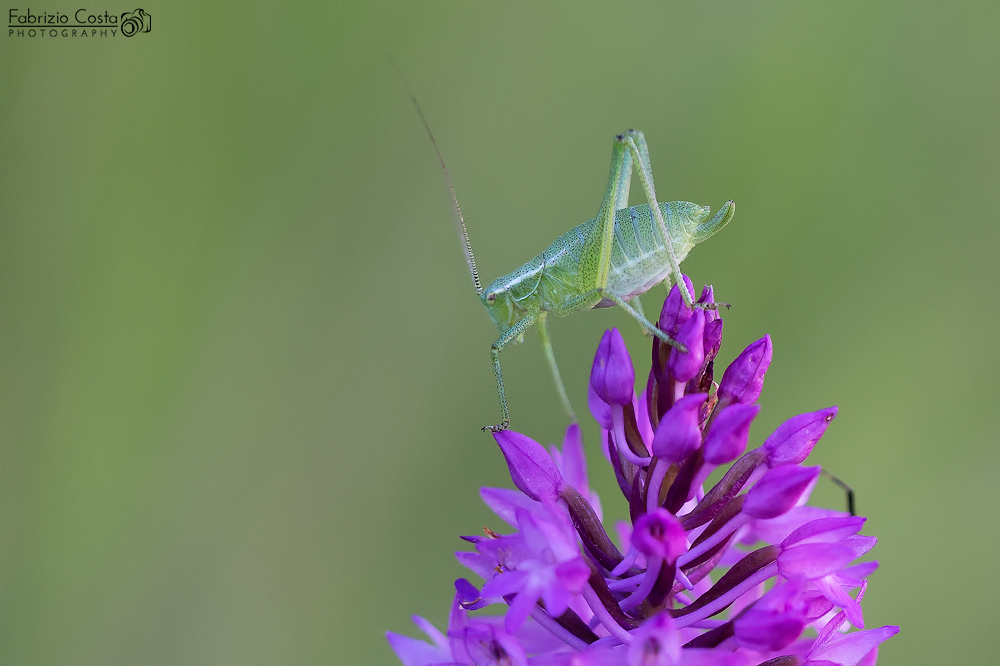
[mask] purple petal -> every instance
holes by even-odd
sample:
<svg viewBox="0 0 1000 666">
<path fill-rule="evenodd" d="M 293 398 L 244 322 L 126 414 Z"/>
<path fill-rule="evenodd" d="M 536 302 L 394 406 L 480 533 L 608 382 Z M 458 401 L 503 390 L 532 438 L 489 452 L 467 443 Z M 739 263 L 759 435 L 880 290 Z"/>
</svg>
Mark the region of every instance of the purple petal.
<svg viewBox="0 0 1000 666">
<path fill-rule="evenodd" d="M 457 642 L 461 643 L 461 648 L 452 647 L 455 654 L 454 662 L 437 666 L 458 666 L 458 664 L 493 664 L 502 663 L 506 666 L 527 666 L 527 657 L 524 649 L 516 638 L 509 633 L 502 630 L 498 625 L 486 623 L 468 624 L 462 631 L 448 631 L 453 643 Z M 464 654 L 460 654 L 460 649 L 464 649 Z"/>
<path fill-rule="evenodd" d="M 539 504 L 522 493 L 511 489 L 502 488 L 482 487 L 480 491 L 481 499 L 495 514 L 510 526 L 516 528 L 517 524 L 516 513 L 518 509 L 529 511 L 537 510 Z"/>
<path fill-rule="evenodd" d="M 427 642 L 391 632 L 386 632 L 386 639 L 404 666 L 427 666 L 452 662 L 452 655 L 450 650 L 444 650 Z"/>
<path fill-rule="evenodd" d="M 468 610 L 477 610 L 488 605 L 487 601 L 481 597 L 480 591 L 471 582 L 463 578 L 455 580 L 456 595 L 463 607 Z"/>
<path fill-rule="evenodd" d="M 459 551 L 454 554 L 460 563 L 481 577 L 487 580 L 493 576 L 497 567 L 497 563 L 496 558 L 477 553 L 464 551 Z"/>
<path fill-rule="evenodd" d="M 498 598 L 507 595 L 520 593 L 526 586 L 530 578 L 530 573 L 525 571 L 518 571 L 505 571 L 484 584 L 481 593 L 482 597 L 493 597 Z"/>
<path fill-rule="evenodd" d="M 480 598 L 480 594 L 479 589 L 468 580 L 463 578 L 460 578 L 455 581 L 456 592 L 462 602 L 474 601 Z"/>
<path fill-rule="evenodd" d="M 720 402 L 749 404 L 757 401 L 762 389 L 763 380 L 772 358 L 772 344 L 769 335 L 749 345 L 727 368 L 724 374 L 718 390 Z"/>
<path fill-rule="evenodd" d="M 855 557 L 854 549 L 840 544 L 822 543 L 810 543 L 795 546 L 783 550 L 778 559 L 778 569 L 782 576 L 791 579 L 797 578 L 816 579 L 833 573 L 849 564 Z"/>
<path fill-rule="evenodd" d="M 560 584 L 566 589 L 575 594 L 579 594 L 588 580 L 591 574 L 590 568 L 582 558 L 578 557 L 568 561 L 563 562 L 556 566 L 555 571 L 556 576 Z"/>
<path fill-rule="evenodd" d="M 864 629 L 864 620 L 860 604 L 847 593 L 843 588 L 832 581 L 830 577 L 824 577 L 812 581 L 819 591 L 836 606 L 842 608 L 849 621 L 855 626 L 861 629 Z"/>
<path fill-rule="evenodd" d="M 858 662 L 857 666 L 876 666 L 878 658 L 878 652 L 879 650 L 877 646 L 870 652 L 859 662 Z"/>
<path fill-rule="evenodd" d="M 627 663 L 621 650 L 601 645 L 587 649 L 578 653 L 568 653 L 572 655 L 570 660 L 566 662 L 558 661 L 553 661 L 553 666 L 626 666 Z"/>
<path fill-rule="evenodd" d="M 442 650 L 449 650 L 449 643 L 447 637 L 429 621 L 418 615 L 413 615 L 410 620 L 438 647 Z"/>
<path fill-rule="evenodd" d="M 671 288 L 665 301 L 658 322 L 658 327 L 670 336 L 675 337 L 683 324 L 692 316 L 693 311 L 684 303 L 676 282 Z M 694 293 L 693 284 L 685 274 L 683 278 L 690 294 Z"/>
<path fill-rule="evenodd" d="M 676 663 L 676 666 L 747 666 L 746 656 L 739 652 L 729 652 L 716 649 L 687 648 L 682 651 L 681 659 Z"/>
<path fill-rule="evenodd" d="M 562 585 L 556 584 L 545 586 L 541 591 L 542 600 L 544 601 L 546 611 L 553 616 L 558 616 L 563 614 L 568 608 L 573 595 L 565 588 Z"/>
<path fill-rule="evenodd" d="M 616 327 L 605 333 L 601 340 L 593 362 L 590 380 L 590 384 L 599 398 L 606 403 L 621 405 L 631 404 L 634 392 L 635 374 L 631 359 L 622 337 Z"/>
<path fill-rule="evenodd" d="M 685 353 L 675 348 L 670 349 L 669 364 L 671 372 L 676 380 L 682 382 L 687 382 L 694 378 L 700 371 L 704 362 L 704 338 L 705 318 L 703 310 L 697 309 L 694 313 L 682 326 L 676 338 L 689 351 Z"/>
<path fill-rule="evenodd" d="M 663 507 L 657 507 L 653 512 L 644 514 L 636 521 L 631 537 L 633 545 L 644 554 L 661 558 L 672 564 L 687 549 L 686 532 L 677 518 Z"/>
<path fill-rule="evenodd" d="M 706 360 L 714 360 L 721 346 L 723 328 L 723 321 L 720 317 L 713 320 L 709 320 L 709 314 L 706 313 L 706 323 L 704 329 L 704 336 L 703 340 L 704 356 Z"/>
<path fill-rule="evenodd" d="M 607 400 L 610 404 L 623 405 L 630 405 L 633 399 L 635 386 L 635 371 L 628 351 L 620 332 L 616 327 L 611 330 L 611 343 L 605 379 L 607 394 Z"/>
<path fill-rule="evenodd" d="M 873 548 L 877 542 L 877 538 L 872 536 L 858 535 L 852 535 L 840 541 L 840 543 L 853 549 L 855 553 L 855 558 L 860 557 Z"/>
<path fill-rule="evenodd" d="M 540 591 L 533 589 L 526 589 L 516 594 L 511 602 L 505 617 L 505 627 L 508 633 L 514 634 L 525 621 L 541 596 Z"/>
<path fill-rule="evenodd" d="M 701 445 L 701 431 L 699 427 L 700 411 L 708 396 L 704 393 L 686 395 L 676 402 L 664 415 L 657 428 L 652 445 L 653 454 L 671 462 L 679 462 L 684 460 Z"/>
<path fill-rule="evenodd" d="M 532 499 L 538 500 L 542 497 L 556 497 L 563 485 L 563 480 L 554 462 L 542 446 L 531 438 L 510 430 L 504 430 L 493 434 L 507 462 L 512 480 L 516 487 Z"/>
<path fill-rule="evenodd" d="M 822 593 L 815 591 L 809 591 L 803 597 L 803 615 L 808 622 L 812 622 L 821 618 L 832 610 L 834 606 Z"/>
<path fill-rule="evenodd" d="M 856 516 L 847 516 L 849 517 L 825 518 L 814 520 L 803 525 L 792 532 L 780 544 L 785 547 L 798 543 L 813 542 L 837 542 L 860 531 L 867 518 Z"/>
<path fill-rule="evenodd" d="M 562 448 L 562 471 L 564 480 L 583 494 L 588 494 L 589 488 L 587 473 L 587 465 L 583 445 L 581 430 L 577 423 L 572 423 L 567 427 Z"/>
<path fill-rule="evenodd" d="M 754 419 L 760 411 L 759 405 L 751 404 L 733 404 L 723 409 L 717 414 L 705 439 L 704 448 L 704 456 L 707 463 L 719 465 L 727 463 L 739 457 L 744 451 L 747 445 L 750 427 Z"/>
<path fill-rule="evenodd" d="M 768 454 L 768 466 L 773 467 L 789 464 L 798 464 L 805 460 L 818 440 L 822 437 L 828 425 L 837 414 L 838 408 L 834 406 L 826 409 L 793 417 L 780 425 L 762 446 Z"/>
<path fill-rule="evenodd" d="M 771 544 L 779 544 L 798 528 L 810 522 L 821 518 L 834 517 L 841 517 L 843 512 L 807 505 L 798 505 L 781 516 L 774 519 L 753 521 L 751 525 L 752 535 L 747 535 Z"/>
<path fill-rule="evenodd" d="M 543 519 L 536 520 L 534 515 L 528 512 L 518 510 L 517 515 L 518 527 L 520 531 L 519 535 L 524 542 L 527 550 L 526 557 L 542 557 L 545 550 L 550 547 L 549 536 L 544 528 L 547 526 L 547 522 Z"/>
<path fill-rule="evenodd" d="M 606 330 L 599 342 L 593 361 L 589 384 L 595 393 L 602 401 L 607 402 L 605 376 L 606 378 L 606 367 L 610 353 L 612 330 Z"/>
<path fill-rule="evenodd" d="M 737 640 L 741 646 L 758 651 L 776 651 L 785 648 L 797 639 L 808 622 L 806 612 L 810 606 L 804 598 L 804 583 L 794 581 L 777 585 L 737 618 L 734 627 Z"/>
<path fill-rule="evenodd" d="M 577 536 L 572 522 L 564 509 L 558 506 L 551 500 L 547 502 L 548 510 L 545 515 L 537 514 L 530 516 L 531 529 L 537 530 L 539 534 L 543 536 L 545 543 L 537 552 L 541 552 L 542 547 L 550 549 L 557 560 L 561 561 L 578 556 Z M 524 532 L 524 522 L 519 522 Z M 523 535 L 527 538 L 527 532 Z"/>
<path fill-rule="evenodd" d="M 737 641 L 742 647 L 762 652 L 782 650 L 796 640 L 802 632 L 806 623 L 802 617 L 795 613 L 786 613 L 770 610 L 758 610 L 756 605 L 737 619 L 734 626 Z"/>
<path fill-rule="evenodd" d="M 810 653 L 808 664 L 820 660 L 826 660 L 844 666 L 856 666 L 874 649 L 881 643 L 895 635 L 899 632 L 899 627 L 891 625 L 872 630 L 858 631 L 846 634 L 834 634 L 823 645 L 815 646 Z"/>
<path fill-rule="evenodd" d="M 714 290 L 712 285 L 704 285 L 701 293 L 696 303 L 705 304 L 714 304 Z M 706 321 L 713 321 L 719 318 L 718 310 L 706 310 Z"/>
<path fill-rule="evenodd" d="M 594 389 L 593 384 L 588 384 L 588 406 L 593 417 L 597 421 L 600 426 L 606 430 L 611 430 L 613 426 L 611 410 L 609 405 L 601 399 Z"/>
<path fill-rule="evenodd" d="M 628 664 L 632 665 L 649 664 L 653 666 L 676 664 L 683 654 L 680 636 L 669 613 L 662 612 L 647 621 L 633 633 L 634 639 L 628 649 Z"/>
<path fill-rule="evenodd" d="M 867 577 L 868 578 L 879 566 L 879 561 L 870 561 L 848 567 L 839 572 L 835 576 L 835 582 L 840 585 L 848 585 L 852 587 L 859 587 Z"/>
<path fill-rule="evenodd" d="M 818 478 L 821 468 L 818 466 L 805 468 L 794 465 L 786 465 L 769 470 L 754 487 L 749 490 L 743 505 L 743 512 L 756 519 L 770 519 L 781 515 L 793 508 L 802 496 Z"/>
</svg>

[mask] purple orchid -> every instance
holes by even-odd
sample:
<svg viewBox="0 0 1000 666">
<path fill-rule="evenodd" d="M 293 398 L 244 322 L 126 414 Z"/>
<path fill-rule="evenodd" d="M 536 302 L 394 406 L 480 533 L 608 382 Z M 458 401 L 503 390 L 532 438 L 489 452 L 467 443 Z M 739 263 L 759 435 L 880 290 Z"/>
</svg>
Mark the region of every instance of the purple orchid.
<svg viewBox="0 0 1000 666">
<path fill-rule="evenodd" d="M 866 630 L 861 605 L 875 561 L 857 561 L 875 545 L 876 538 L 860 534 L 865 518 L 805 504 L 822 470 L 802 465 L 838 412 L 835 406 L 785 420 L 759 447 L 747 450 L 751 425 L 761 408 L 756 404 L 773 352 L 768 335 L 748 346 L 715 383 L 715 360 L 722 340 L 722 319 L 714 305 L 712 287 L 705 287 L 695 308 L 686 307 L 675 285 L 664 302 L 657 326 L 684 344 L 684 353 L 653 340 L 652 365 L 642 395 L 635 395 L 635 368 L 618 330 L 607 331 L 599 344 L 590 375 L 588 405 L 601 430 L 601 449 L 623 494 L 631 521 L 618 526 L 618 542 L 605 531 L 598 495 L 591 489 L 580 426 L 569 425 L 562 446 L 546 448 L 526 435 L 506 430 L 495 434 L 516 489 L 482 488 L 482 499 L 509 528 L 462 538 L 475 548 L 456 553 L 459 561 L 485 582 L 481 585 L 458 578 L 447 631 L 443 633 L 419 616 L 413 620 L 431 642 L 388 633 L 388 641 L 405 666 L 874 666 L 880 644 L 898 632 L 895 625 Z M 728 465 L 718 482 L 706 489 L 705 481 L 719 465 Z M 490 605 L 505 605 L 505 615 L 481 615 L 475 612 Z"/>
</svg>

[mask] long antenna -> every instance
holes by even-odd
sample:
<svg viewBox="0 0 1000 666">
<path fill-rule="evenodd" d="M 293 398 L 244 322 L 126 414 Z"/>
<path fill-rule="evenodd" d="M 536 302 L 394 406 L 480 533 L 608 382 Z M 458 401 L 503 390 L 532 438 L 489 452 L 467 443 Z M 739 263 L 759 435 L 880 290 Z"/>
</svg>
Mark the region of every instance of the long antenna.
<svg viewBox="0 0 1000 666">
<path fill-rule="evenodd" d="M 482 294 L 484 290 L 481 283 L 470 240 L 457 198 L 453 184 L 440 151 L 428 123 L 414 94 L 408 83 L 396 64 L 397 73 L 400 77 L 429 137 L 439 161 L 450 193 L 453 213 L 463 247 L 464 254 L 472 277 L 477 294 Z"/>
</svg>

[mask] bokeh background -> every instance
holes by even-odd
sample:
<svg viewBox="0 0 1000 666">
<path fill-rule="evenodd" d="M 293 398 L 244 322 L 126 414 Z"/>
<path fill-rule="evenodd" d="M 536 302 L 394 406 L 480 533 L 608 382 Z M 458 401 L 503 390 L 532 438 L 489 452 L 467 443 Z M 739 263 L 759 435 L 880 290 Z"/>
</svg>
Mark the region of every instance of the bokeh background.
<svg viewBox="0 0 1000 666">
<path fill-rule="evenodd" d="M 811 457 L 854 485 L 881 563 L 865 602 L 867 622 L 904 628 L 882 650 L 882 664 L 986 663 L 992 659 L 998 547 L 997 327 L 1000 11 L 994 3 L 837 2 L 561 3 L 463 1 L 404 3 L 151 3 L 152 32 L 124 38 L 0 38 L 0 662 L 7 664 L 393 664 L 383 631 L 412 633 L 411 612 L 445 623 L 461 535 L 498 522 L 478 502 L 478 486 L 510 483 L 496 447 L 478 428 L 498 417 L 487 348 L 496 335 L 470 288 L 434 154 L 389 60 L 394 57 L 420 99 L 453 175 L 485 279 L 510 271 L 597 210 L 606 180 L 612 135 L 631 126 L 647 132 L 660 197 L 718 206 L 733 197 L 739 209 L 729 228 L 693 252 L 684 270 L 729 303 L 722 361 L 767 332 L 776 346 L 751 444 L 792 414 L 839 403 L 841 414 Z M 535 334 L 504 356 L 514 426 L 543 442 L 559 441 L 565 423 Z M 572 400 L 583 414 L 591 355 L 604 328 L 620 326 L 640 367 L 649 343 L 624 313 L 609 309 L 553 322 L 551 333 Z M 625 514 L 587 416 L 584 427 L 594 480 L 612 520 Z M 840 507 L 839 491 L 821 483 L 815 501 Z M 73 12 L 78 6 L 55 0 L 31 10 Z"/>
</svg>

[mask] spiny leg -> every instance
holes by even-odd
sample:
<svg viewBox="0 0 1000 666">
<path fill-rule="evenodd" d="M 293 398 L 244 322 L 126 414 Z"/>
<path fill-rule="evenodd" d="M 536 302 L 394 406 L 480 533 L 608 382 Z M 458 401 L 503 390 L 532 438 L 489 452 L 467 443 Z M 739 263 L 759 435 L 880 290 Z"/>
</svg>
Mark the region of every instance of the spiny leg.
<svg viewBox="0 0 1000 666">
<path fill-rule="evenodd" d="M 666 344 L 676 348 L 683 352 L 688 350 L 681 343 L 667 335 L 641 313 L 636 311 L 631 305 L 618 296 L 603 289 L 593 289 L 564 303 L 559 309 L 552 312 L 556 317 L 571 313 L 589 304 L 593 304 L 605 298 L 620 306 L 629 314 L 650 334 L 656 337 Z"/>
<path fill-rule="evenodd" d="M 602 296 L 613 301 L 641 324 L 644 330 L 655 336 L 667 344 L 678 349 L 682 353 L 688 352 L 684 345 L 670 337 L 647 319 L 643 313 L 636 310 L 627 302 L 619 296 L 608 292 L 603 292 Z"/>
<path fill-rule="evenodd" d="M 690 307 L 694 305 L 693 295 L 689 293 L 680 271 L 679 264 L 673 249 L 673 244 L 657 201 L 647 149 L 643 134 L 635 130 L 629 130 L 625 136 L 625 143 L 637 164 L 639 176 L 648 201 L 651 212 L 664 239 L 673 280 L 678 286 L 681 295 L 686 305 Z"/>
<path fill-rule="evenodd" d="M 491 346 L 491 355 L 497 386 L 498 395 L 500 403 L 502 419 L 500 423 L 490 426 L 484 426 L 481 430 L 495 433 L 507 429 L 509 425 L 509 412 L 506 400 L 499 357 L 499 352 L 511 342 L 517 339 L 535 320 L 535 315 L 531 314 L 524 317 L 510 328 L 503 332 L 499 338 Z"/>
<path fill-rule="evenodd" d="M 537 323 L 539 328 L 539 333 L 545 355 L 550 367 L 556 386 L 559 396 L 570 419 L 571 423 L 577 423 L 577 418 L 570 402 L 556 362 L 547 327 L 547 312 L 540 311 L 537 319 Z"/>
<path fill-rule="evenodd" d="M 632 165 L 628 159 L 630 151 L 640 172 L 644 185 L 649 181 L 642 167 L 643 151 L 639 150 L 633 138 L 636 134 L 645 148 L 645 143 L 640 132 L 631 131 L 626 135 L 617 135 L 614 140 L 611 170 L 608 186 L 594 229 L 584 245 L 580 261 L 579 278 L 581 287 L 593 285 L 593 289 L 564 304 L 560 312 L 571 312 L 597 297 L 611 300 L 624 309 L 648 331 L 667 344 L 685 351 L 684 347 L 647 320 L 645 316 L 630 306 L 619 296 L 607 291 L 611 265 L 611 250 L 614 239 L 615 206 L 619 204 L 619 198 L 622 192 L 621 181 L 630 178 Z M 660 212 L 654 201 L 653 208 Z M 671 261 L 676 265 L 671 253 Z"/>
</svg>

